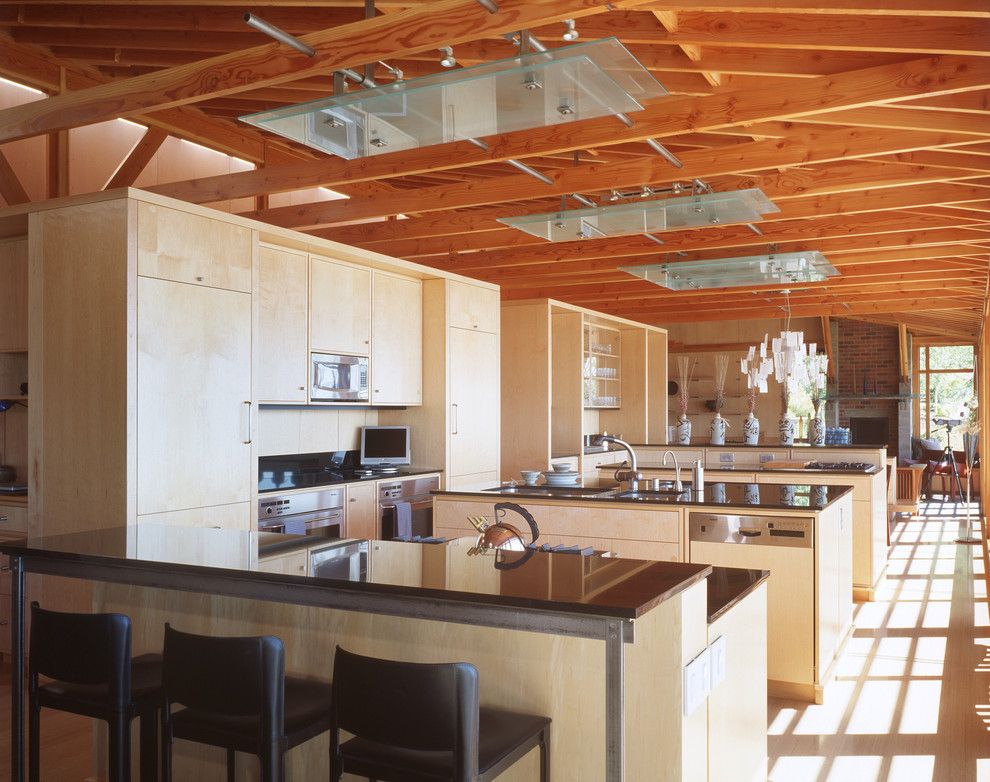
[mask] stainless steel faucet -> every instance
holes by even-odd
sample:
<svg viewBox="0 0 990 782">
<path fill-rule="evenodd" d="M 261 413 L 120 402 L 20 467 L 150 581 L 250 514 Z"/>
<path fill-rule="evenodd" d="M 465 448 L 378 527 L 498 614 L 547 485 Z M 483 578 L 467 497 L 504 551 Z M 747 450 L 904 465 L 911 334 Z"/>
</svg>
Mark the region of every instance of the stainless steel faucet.
<svg viewBox="0 0 990 782">
<path fill-rule="evenodd" d="M 680 468 L 677 461 L 676 456 L 672 450 L 668 450 L 664 452 L 662 459 L 662 466 L 667 467 L 667 456 L 670 455 L 674 464 L 675 472 L 674 491 L 683 491 L 683 486 L 680 475 Z"/>
<path fill-rule="evenodd" d="M 631 490 L 637 490 L 639 482 L 643 480 L 643 475 L 638 470 L 637 458 L 630 444 L 616 437 L 607 435 L 596 435 L 593 441 L 593 445 L 601 445 L 605 443 L 613 443 L 625 449 L 628 454 L 630 463 L 630 469 L 616 471 L 615 476 L 616 480 L 629 482 Z"/>
</svg>

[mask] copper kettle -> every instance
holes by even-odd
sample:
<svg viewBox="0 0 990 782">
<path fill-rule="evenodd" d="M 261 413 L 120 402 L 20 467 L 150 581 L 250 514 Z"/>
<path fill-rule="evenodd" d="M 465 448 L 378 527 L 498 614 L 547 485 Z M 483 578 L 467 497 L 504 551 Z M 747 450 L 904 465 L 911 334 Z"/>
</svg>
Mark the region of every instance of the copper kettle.
<svg viewBox="0 0 990 782">
<path fill-rule="evenodd" d="M 529 511 L 516 503 L 502 502 L 494 505 L 494 523 L 489 523 L 485 517 L 468 517 L 469 522 L 480 532 L 477 543 L 468 553 L 474 555 L 493 550 L 501 550 L 524 551 L 529 543 L 535 543 L 540 534 L 536 521 Z M 510 510 L 518 514 L 529 524 L 532 540 L 528 542 L 523 539 L 523 533 L 516 527 L 504 520 L 505 513 Z"/>
</svg>

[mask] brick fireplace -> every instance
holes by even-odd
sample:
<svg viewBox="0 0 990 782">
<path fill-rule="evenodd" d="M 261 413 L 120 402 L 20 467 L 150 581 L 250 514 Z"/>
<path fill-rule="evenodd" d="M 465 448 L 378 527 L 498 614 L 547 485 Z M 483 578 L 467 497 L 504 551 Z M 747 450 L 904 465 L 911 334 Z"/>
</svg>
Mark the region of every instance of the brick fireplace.
<svg viewBox="0 0 990 782">
<path fill-rule="evenodd" d="M 900 375 L 898 331 L 896 327 L 853 320 L 842 319 L 833 321 L 833 339 L 838 385 L 830 397 L 839 397 L 828 410 L 828 420 L 851 429 L 851 442 L 859 444 L 886 444 L 890 455 L 903 459 L 910 457 L 911 413 L 910 399 L 897 397 L 910 394 L 910 383 L 901 383 Z"/>
</svg>

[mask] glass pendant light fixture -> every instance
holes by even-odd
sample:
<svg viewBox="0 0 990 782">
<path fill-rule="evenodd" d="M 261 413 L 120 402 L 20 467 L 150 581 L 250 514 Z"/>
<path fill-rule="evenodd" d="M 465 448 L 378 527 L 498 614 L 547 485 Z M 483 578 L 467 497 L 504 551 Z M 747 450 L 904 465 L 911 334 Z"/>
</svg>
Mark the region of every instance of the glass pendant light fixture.
<svg viewBox="0 0 990 782">
<path fill-rule="evenodd" d="M 620 270 L 671 290 L 693 290 L 822 281 L 840 274 L 819 251 L 777 253 L 772 251 L 763 255 L 619 267 Z"/>
<path fill-rule="evenodd" d="M 644 102 L 667 95 L 667 91 L 615 37 L 543 51 L 521 52 L 518 56 L 466 68 L 454 68 L 425 76 L 241 117 L 242 121 L 319 150 L 350 159 L 540 127 L 552 126 L 581 120 L 642 110 Z"/>
<path fill-rule="evenodd" d="M 501 218 L 499 222 L 545 240 L 554 242 L 597 237 L 612 237 L 742 223 L 747 224 L 762 220 L 764 214 L 779 212 L 779 208 L 758 189 L 745 189 L 726 192 L 712 192 L 681 197 L 644 200 L 579 209 Z M 645 189 L 645 195 L 652 195 L 651 190 Z"/>
</svg>

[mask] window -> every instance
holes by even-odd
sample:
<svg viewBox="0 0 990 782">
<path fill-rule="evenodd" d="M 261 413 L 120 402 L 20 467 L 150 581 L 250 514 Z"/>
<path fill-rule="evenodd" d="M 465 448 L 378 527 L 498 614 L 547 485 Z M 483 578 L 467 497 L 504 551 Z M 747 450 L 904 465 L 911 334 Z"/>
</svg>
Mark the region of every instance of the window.
<svg viewBox="0 0 990 782">
<path fill-rule="evenodd" d="M 974 396 L 974 349 L 972 345 L 932 345 L 920 344 L 916 351 L 915 392 L 916 396 L 915 407 L 919 437 L 935 439 L 944 447 L 947 441 L 947 430 L 944 424 L 936 423 L 935 419 L 965 419 L 968 415 L 967 405 Z M 963 450 L 962 433 L 954 426 L 951 437 L 951 443 L 954 450 Z"/>
</svg>

